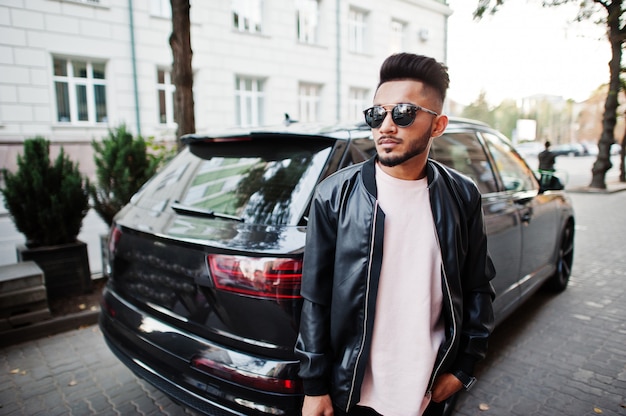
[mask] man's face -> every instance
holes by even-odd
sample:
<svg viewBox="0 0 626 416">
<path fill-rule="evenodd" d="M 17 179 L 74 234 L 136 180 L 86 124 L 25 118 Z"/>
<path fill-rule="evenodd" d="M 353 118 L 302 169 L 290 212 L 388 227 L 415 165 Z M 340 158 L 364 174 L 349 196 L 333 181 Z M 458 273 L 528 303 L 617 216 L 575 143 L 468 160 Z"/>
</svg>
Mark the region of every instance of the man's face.
<svg viewBox="0 0 626 416">
<path fill-rule="evenodd" d="M 372 129 L 379 160 L 383 166 L 393 167 L 411 162 L 418 158 L 425 162 L 429 150 L 432 137 L 441 134 L 437 129 L 436 116 L 423 111 L 418 111 L 414 121 L 409 127 L 400 127 L 392 121 L 391 110 L 396 104 L 407 103 L 433 110 L 439 113 L 440 109 L 436 99 L 424 89 L 423 83 L 412 80 L 387 81 L 378 87 L 373 104 L 382 106 L 389 111 L 381 125 L 377 128 Z"/>
</svg>

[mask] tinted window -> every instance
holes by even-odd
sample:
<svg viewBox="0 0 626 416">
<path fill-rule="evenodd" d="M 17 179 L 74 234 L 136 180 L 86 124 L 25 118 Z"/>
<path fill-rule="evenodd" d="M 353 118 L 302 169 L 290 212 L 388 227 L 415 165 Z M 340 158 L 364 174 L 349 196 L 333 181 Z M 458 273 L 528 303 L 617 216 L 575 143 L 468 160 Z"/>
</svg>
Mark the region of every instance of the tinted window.
<svg viewBox="0 0 626 416">
<path fill-rule="evenodd" d="M 183 207 L 241 218 L 246 223 L 277 225 L 295 225 L 300 221 L 315 186 L 329 156 L 333 142 L 326 140 L 275 140 L 238 141 L 229 143 L 202 143 L 189 145 L 191 153 L 186 152 L 178 157 L 148 185 L 136 203 L 152 210 L 161 203 L 164 209 L 167 203 L 177 201 Z M 161 195 L 161 201 L 154 200 Z"/>
<path fill-rule="evenodd" d="M 483 148 L 475 134 L 468 132 L 460 132 L 458 133 L 446 133 L 440 137 L 434 139 L 431 148 L 431 157 L 440 162 L 470 177 L 476 184 L 483 194 L 497 192 L 497 187 L 493 173 Z"/>
<path fill-rule="evenodd" d="M 494 160 L 495 167 L 500 174 L 505 191 L 514 191 L 514 192 L 534 190 L 538 188 L 537 182 L 531 170 L 521 158 L 516 153 L 512 151 L 512 147 L 507 140 L 497 135 L 489 133 L 482 133 Z"/>
</svg>

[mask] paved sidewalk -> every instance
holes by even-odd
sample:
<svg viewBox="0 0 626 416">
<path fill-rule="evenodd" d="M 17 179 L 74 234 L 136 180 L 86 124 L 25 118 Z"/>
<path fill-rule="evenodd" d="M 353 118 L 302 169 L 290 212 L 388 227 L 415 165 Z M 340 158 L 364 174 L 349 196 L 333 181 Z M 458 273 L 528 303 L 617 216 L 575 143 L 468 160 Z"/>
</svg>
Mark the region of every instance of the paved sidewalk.
<svg viewBox="0 0 626 416">
<path fill-rule="evenodd" d="M 0 415 L 40 415 L 45 416 L 66 415 L 185 415 L 184 410 L 146 383 L 137 379 L 128 369 L 121 364 L 107 348 L 98 327 L 93 325 L 88 327 L 7 348 L 0 351 Z"/>
<path fill-rule="evenodd" d="M 474 389 L 460 398 L 457 408 L 458 416 L 488 415 L 543 416 L 626 415 L 626 257 L 623 253 L 626 230 L 626 192 L 609 194 L 572 194 L 577 217 L 573 274 L 568 289 L 556 296 L 540 292 L 500 326 L 496 330 L 490 344 L 490 354 L 480 367 L 478 374 L 479 382 Z"/>
</svg>

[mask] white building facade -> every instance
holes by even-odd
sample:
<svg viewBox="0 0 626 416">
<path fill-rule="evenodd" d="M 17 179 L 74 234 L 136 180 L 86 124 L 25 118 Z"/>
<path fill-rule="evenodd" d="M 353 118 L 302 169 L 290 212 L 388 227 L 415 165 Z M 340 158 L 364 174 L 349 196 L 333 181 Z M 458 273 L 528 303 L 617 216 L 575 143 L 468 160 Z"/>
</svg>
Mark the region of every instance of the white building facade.
<svg viewBox="0 0 626 416">
<path fill-rule="evenodd" d="M 276 125 L 283 122 L 286 114 L 301 122 L 331 123 L 358 119 L 371 102 L 381 62 L 391 53 L 404 51 L 428 55 L 445 62 L 447 18 L 452 12 L 444 0 L 192 0 L 191 9 L 195 115 L 197 132 L 205 132 L 238 126 Z M 1 0 L 0 8 L 0 167 L 14 167 L 15 155 L 24 139 L 41 136 L 81 156 L 81 168 L 91 174 L 90 143 L 106 136 L 109 130 L 124 122 L 132 133 L 161 140 L 174 140 L 176 130 L 173 115 L 173 84 L 170 76 L 172 57 L 169 41 L 171 25 L 169 0 Z"/>
</svg>

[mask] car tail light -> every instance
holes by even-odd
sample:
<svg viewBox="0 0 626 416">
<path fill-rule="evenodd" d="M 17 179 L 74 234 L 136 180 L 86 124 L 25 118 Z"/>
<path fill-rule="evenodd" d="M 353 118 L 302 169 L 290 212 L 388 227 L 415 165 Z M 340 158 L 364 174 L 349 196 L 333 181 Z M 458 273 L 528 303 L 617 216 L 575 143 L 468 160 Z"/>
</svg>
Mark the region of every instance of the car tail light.
<svg viewBox="0 0 626 416">
<path fill-rule="evenodd" d="M 107 249 L 103 251 L 103 265 L 104 269 L 103 272 L 105 276 L 111 276 L 112 274 L 113 265 L 112 263 L 114 258 L 118 243 L 122 235 L 121 227 L 115 225 L 111 227 L 108 237 L 107 245 Z"/>
<path fill-rule="evenodd" d="M 300 297 L 300 292 L 302 272 L 302 260 L 290 258 L 255 258 L 242 256 L 222 255 L 208 255 L 208 261 L 214 284 L 220 290 L 257 297 L 277 299 L 295 299 Z"/>
<path fill-rule="evenodd" d="M 192 366 L 208 374 L 219 378 L 225 380 L 259 390 L 277 393 L 296 394 L 303 392 L 302 381 L 298 380 L 279 378 L 250 372 L 223 364 L 206 357 L 196 356 L 191 361 Z"/>
<path fill-rule="evenodd" d="M 113 226 L 110 231 L 108 241 L 108 245 L 109 255 L 113 255 L 115 252 L 116 247 L 118 242 L 122 235 L 122 232 L 119 226 Z"/>
</svg>

